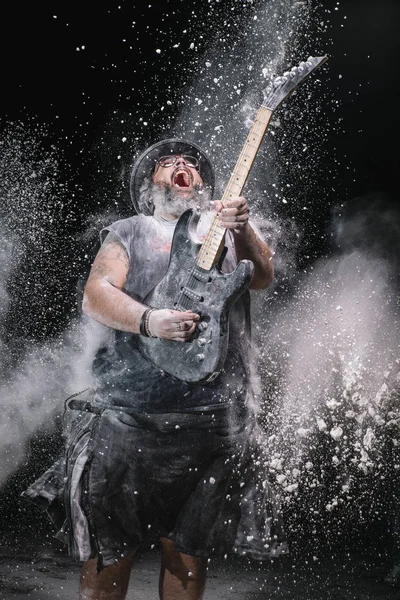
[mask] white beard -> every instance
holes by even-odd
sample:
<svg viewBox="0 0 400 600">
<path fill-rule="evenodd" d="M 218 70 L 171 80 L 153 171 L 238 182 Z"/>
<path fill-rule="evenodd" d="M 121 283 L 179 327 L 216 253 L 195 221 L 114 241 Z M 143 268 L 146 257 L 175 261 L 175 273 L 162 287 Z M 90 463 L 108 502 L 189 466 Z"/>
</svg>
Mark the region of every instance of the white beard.
<svg viewBox="0 0 400 600">
<path fill-rule="evenodd" d="M 184 212 L 189 209 L 195 209 L 202 213 L 210 210 L 211 194 L 209 190 L 200 185 L 195 185 L 192 193 L 190 197 L 186 197 L 167 184 L 162 185 L 154 183 L 151 183 L 149 194 L 153 203 L 157 213 L 171 214 L 178 217 Z"/>
</svg>

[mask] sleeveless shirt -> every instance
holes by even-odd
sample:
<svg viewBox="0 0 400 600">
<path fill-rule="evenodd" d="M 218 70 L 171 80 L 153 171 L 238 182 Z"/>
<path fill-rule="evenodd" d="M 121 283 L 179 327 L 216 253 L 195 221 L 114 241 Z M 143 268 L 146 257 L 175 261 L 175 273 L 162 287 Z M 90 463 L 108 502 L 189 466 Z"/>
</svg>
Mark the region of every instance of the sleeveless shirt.
<svg viewBox="0 0 400 600">
<path fill-rule="evenodd" d="M 229 340 L 227 357 L 222 371 L 214 381 L 206 384 L 194 384 L 179 380 L 158 369 L 139 352 L 137 345 L 138 334 L 111 330 L 107 342 L 98 349 L 93 365 L 95 401 L 102 406 L 120 406 L 147 413 L 162 412 L 186 412 L 196 410 L 213 410 L 235 404 L 245 404 L 246 397 L 250 390 L 249 357 L 250 331 L 250 296 L 247 290 L 232 306 L 229 318 Z M 136 300 L 144 303 L 145 298 L 167 272 L 173 235 L 177 221 L 168 221 L 160 217 L 139 215 L 118 221 L 104 228 L 99 235 L 102 242 L 110 231 L 118 237 L 129 257 L 130 265 L 123 291 Z M 231 272 L 236 267 L 237 261 L 232 235 L 228 230 L 225 239 L 227 252 L 221 267 L 222 272 Z M 206 219 L 201 218 L 198 231 L 201 240 L 201 228 L 206 229 Z"/>
</svg>

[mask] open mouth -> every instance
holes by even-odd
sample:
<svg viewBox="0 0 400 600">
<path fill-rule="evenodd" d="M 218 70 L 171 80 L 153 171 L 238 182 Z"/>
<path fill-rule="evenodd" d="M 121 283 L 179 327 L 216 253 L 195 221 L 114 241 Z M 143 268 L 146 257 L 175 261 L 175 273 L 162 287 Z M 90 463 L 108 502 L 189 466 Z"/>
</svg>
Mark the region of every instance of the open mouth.
<svg viewBox="0 0 400 600">
<path fill-rule="evenodd" d="M 185 170 L 179 170 L 174 173 L 173 178 L 173 185 L 176 187 L 183 188 L 187 188 L 191 186 L 191 178 L 189 173 Z"/>
</svg>

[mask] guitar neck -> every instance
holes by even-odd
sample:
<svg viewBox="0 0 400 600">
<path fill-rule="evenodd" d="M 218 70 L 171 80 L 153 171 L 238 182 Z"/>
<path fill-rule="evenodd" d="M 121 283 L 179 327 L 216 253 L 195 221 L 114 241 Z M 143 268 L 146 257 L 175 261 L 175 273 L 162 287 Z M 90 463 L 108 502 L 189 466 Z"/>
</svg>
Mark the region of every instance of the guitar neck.
<svg viewBox="0 0 400 600">
<path fill-rule="evenodd" d="M 258 111 L 245 143 L 236 164 L 229 181 L 226 187 L 221 200 L 223 205 L 228 201 L 240 197 L 243 189 L 256 156 L 269 124 L 273 111 L 262 106 Z M 226 229 L 220 226 L 218 215 L 216 215 L 213 220 L 209 230 L 197 257 L 196 264 L 203 269 L 210 270 L 219 258 L 223 248 L 223 242 Z"/>
</svg>

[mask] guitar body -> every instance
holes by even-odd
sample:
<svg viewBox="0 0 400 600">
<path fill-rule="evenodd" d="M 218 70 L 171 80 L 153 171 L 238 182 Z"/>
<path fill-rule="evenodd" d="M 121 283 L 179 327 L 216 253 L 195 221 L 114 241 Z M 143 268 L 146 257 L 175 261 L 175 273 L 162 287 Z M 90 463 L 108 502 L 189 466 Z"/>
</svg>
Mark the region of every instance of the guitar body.
<svg viewBox="0 0 400 600">
<path fill-rule="evenodd" d="M 248 287 L 252 279 L 254 267 L 250 260 L 242 260 L 231 274 L 223 274 L 216 265 L 208 271 L 193 265 L 202 245 L 193 240 L 191 233 L 195 231 L 200 216 L 189 209 L 180 218 L 176 226 L 172 243 L 170 260 L 167 272 L 164 277 L 144 300 L 145 304 L 155 308 L 164 308 L 190 310 L 199 314 L 201 318 L 191 339 L 184 343 L 148 337 L 138 336 L 139 349 L 156 367 L 177 378 L 189 382 L 205 382 L 212 381 L 222 369 L 225 359 L 228 345 L 229 313 L 232 305 Z"/>
</svg>

